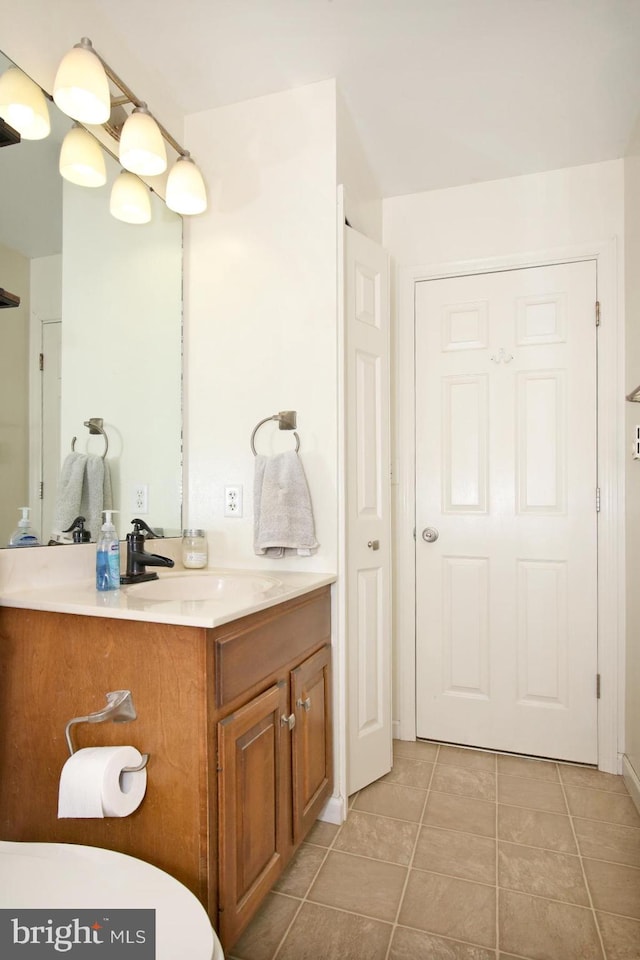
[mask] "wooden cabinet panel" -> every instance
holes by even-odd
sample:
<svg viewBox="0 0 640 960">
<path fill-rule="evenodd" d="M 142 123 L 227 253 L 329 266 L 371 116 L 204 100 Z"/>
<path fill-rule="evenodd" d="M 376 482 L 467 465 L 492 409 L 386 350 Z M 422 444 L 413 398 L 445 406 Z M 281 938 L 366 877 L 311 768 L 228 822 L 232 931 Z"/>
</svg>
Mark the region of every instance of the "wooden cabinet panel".
<svg viewBox="0 0 640 960">
<path fill-rule="evenodd" d="M 278 607 L 272 608 L 259 615 L 259 623 L 255 616 L 241 619 L 215 631 L 216 707 L 223 707 L 264 678 L 283 670 L 291 662 L 304 656 L 311 646 L 330 641 L 330 604 L 328 591 L 324 588 L 290 602 L 286 618 L 278 613 Z"/>
<path fill-rule="evenodd" d="M 328 644 L 291 672 L 291 698 L 296 718 L 292 741 L 293 797 L 293 842 L 298 843 L 310 829 L 331 793 L 333 764 L 332 759 L 332 732 L 330 703 L 331 693 L 330 670 L 330 648 Z"/>
<path fill-rule="evenodd" d="M 281 717 L 287 713 L 288 693 L 285 681 L 281 681 L 218 724 L 219 882 L 219 928 L 223 943 L 233 943 L 282 870 L 288 824 L 286 798 L 282 794 L 282 772 L 288 761 L 288 736 L 284 736 Z"/>
</svg>

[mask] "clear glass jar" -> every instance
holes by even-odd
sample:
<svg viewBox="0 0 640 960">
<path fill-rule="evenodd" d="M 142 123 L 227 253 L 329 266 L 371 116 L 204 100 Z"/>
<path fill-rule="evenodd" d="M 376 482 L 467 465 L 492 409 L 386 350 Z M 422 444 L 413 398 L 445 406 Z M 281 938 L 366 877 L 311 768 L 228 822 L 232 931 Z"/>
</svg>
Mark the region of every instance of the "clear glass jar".
<svg viewBox="0 0 640 960">
<path fill-rule="evenodd" d="M 208 546 L 205 531 L 201 529 L 184 529 L 182 539 L 182 563 L 185 568 L 197 569 L 206 567 L 208 562 Z"/>
</svg>

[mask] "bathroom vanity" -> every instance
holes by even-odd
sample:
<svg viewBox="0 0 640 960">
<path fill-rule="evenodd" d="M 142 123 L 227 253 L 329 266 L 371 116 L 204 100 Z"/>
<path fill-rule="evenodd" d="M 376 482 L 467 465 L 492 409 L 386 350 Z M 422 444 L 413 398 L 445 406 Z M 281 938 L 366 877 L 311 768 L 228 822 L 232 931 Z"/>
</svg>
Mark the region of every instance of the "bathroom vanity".
<svg viewBox="0 0 640 960">
<path fill-rule="evenodd" d="M 87 586 L 86 603 L 70 614 L 68 604 L 50 599 L 34 609 L 27 598 L 8 600 L 17 606 L 0 606 L 0 835 L 7 840 L 53 841 L 86 844 L 118 850 L 151 862 L 186 884 L 205 904 L 225 948 L 232 946 L 332 794 L 331 667 L 330 578 L 306 576 L 308 585 L 289 592 L 290 599 L 272 599 L 247 613 L 226 620 L 172 612 L 170 604 L 156 603 L 154 610 L 127 608 L 126 592 L 100 597 Z M 74 727 L 75 747 L 130 744 L 149 754 L 147 793 L 139 809 L 126 818 L 58 820 L 57 797 L 60 772 L 68 756 L 65 729 L 68 720 L 103 708 L 108 690 L 131 689 L 138 719 L 129 723 L 80 724 Z M 97 601 L 115 606 L 88 614 Z"/>
</svg>

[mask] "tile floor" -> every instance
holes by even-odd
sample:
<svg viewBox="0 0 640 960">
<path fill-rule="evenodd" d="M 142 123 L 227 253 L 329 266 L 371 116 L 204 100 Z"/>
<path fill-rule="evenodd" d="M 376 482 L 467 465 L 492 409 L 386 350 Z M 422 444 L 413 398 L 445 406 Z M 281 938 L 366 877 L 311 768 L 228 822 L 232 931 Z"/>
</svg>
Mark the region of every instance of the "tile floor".
<svg viewBox="0 0 640 960">
<path fill-rule="evenodd" d="M 340 827 L 318 822 L 248 929 L 228 954 L 228 960 L 526 960 L 640 960 L 640 818 L 621 778 L 582 767 L 501 755 L 424 742 L 395 742 L 393 771 L 351 798 L 348 821 Z"/>
</svg>

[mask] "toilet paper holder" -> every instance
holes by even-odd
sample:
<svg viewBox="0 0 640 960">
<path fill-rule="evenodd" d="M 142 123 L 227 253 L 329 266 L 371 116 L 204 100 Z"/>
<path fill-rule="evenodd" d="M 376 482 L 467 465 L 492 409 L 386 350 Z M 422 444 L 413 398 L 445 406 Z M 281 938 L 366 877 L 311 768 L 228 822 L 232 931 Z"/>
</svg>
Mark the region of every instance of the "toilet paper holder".
<svg viewBox="0 0 640 960">
<path fill-rule="evenodd" d="M 137 715 L 130 690 L 118 690 L 106 693 L 107 704 L 103 709 L 90 714 L 69 720 L 65 728 L 65 736 L 71 757 L 75 751 L 71 735 L 71 726 L 80 723 L 97 723 L 106 721 L 121 722 L 126 722 L 137 719 Z M 149 759 L 149 754 L 141 754 L 141 763 L 137 766 L 123 768 L 125 772 L 137 772 L 145 768 Z"/>
</svg>

